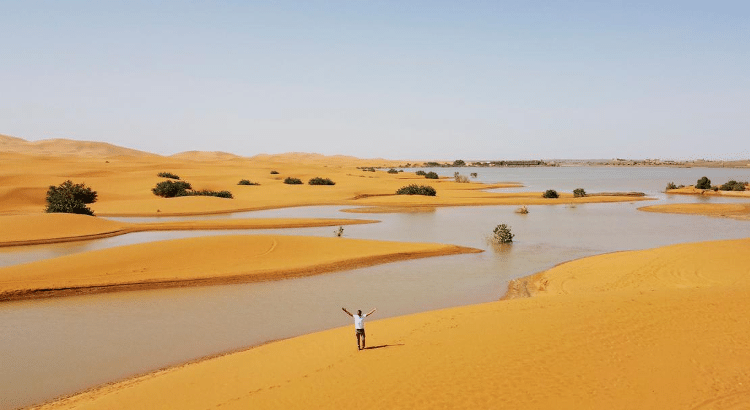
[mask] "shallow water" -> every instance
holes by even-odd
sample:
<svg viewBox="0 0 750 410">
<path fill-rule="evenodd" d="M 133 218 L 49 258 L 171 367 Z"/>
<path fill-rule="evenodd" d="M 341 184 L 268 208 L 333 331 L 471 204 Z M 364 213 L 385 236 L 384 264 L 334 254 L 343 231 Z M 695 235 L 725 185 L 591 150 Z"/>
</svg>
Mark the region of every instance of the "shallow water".
<svg viewBox="0 0 750 410">
<path fill-rule="evenodd" d="M 528 189 L 541 190 L 551 187 L 578 187 L 584 177 L 598 181 L 584 186 L 587 191 L 652 191 L 659 201 L 568 206 L 529 206 L 529 215 L 514 214 L 515 206 L 458 207 L 413 214 L 341 214 L 338 207 L 291 208 L 229 215 L 223 217 L 350 217 L 379 219 L 381 223 L 345 227 L 344 236 L 354 238 L 449 243 L 485 249 L 483 253 L 414 260 L 299 279 L 250 284 L 132 292 L 0 304 L 0 395 L 0 408 L 7 409 L 28 405 L 104 383 L 210 355 L 337 326 L 349 325 L 350 318 L 339 311 L 341 306 L 357 309 L 378 308 L 376 319 L 453 306 L 496 300 L 504 293 L 508 280 L 549 268 L 564 261 L 606 252 L 647 248 L 675 243 L 750 237 L 750 222 L 684 215 L 667 215 L 637 211 L 637 207 L 659 203 L 708 201 L 733 202 L 740 200 L 659 194 L 666 182 L 687 183 L 706 175 L 719 184 L 731 178 L 715 177 L 712 170 L 657 168 L 658 175 L 647 178 L 640 168 L 617 168 L 618 173 L 588 169 L 544 168 L 500 169 L 496 176 L 481 168 L 461 170 L 468 172 L 476 171 L 489 182 L 515 180 L 530 184 Z M 0 266 L 128 244 L 199 235 L 274 233 L 302 235 L 332 236 L 335 227 L 279 230 L 227 231 L 145 232 L 87 242 L 5 249 L 0 252 Z M 486 239 L 498 223 L 508 223 L 516 237 L 513 245 L 498 248 L 488 245 Z M 740 170 L 745 173 L 730 179 L 750 180 L 750 170 Z M 548 181 L 557 170 L 561 179 Z M 450 168 L 437 170 L 452 175 Z M 590 178 L 584 169 L 598 175 Z"/>
</svg>

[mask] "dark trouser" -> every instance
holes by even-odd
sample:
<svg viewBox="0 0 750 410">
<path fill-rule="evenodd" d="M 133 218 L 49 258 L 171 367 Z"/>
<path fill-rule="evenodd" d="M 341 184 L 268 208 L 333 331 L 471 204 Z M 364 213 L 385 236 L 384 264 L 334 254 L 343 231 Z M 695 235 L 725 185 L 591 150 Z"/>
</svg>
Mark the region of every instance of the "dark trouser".
<svg viewBox="0 0 750 410">
<path fill-rule="evenodd" d="M 365 333 L 364 329 L 356 329 L 356 334 L 358 349 L 364 349 L 365 347 Z M 360 336 L 361 338 L 361 348 L 360 345 Z"/>
</svg>

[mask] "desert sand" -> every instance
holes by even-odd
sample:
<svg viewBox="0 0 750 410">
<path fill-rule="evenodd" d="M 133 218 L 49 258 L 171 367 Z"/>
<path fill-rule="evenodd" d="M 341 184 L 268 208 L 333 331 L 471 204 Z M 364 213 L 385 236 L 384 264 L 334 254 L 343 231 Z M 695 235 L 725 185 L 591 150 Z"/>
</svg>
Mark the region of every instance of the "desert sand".
<svg viewBox="0 0 750 410">
<path fill-rule="evenodd" d="M 369 349 L 357 352 L 351 326 L 268 344 L 241 352 L 166 370 L 97 389 L 40 407 L 45 409 L 218 408 L 237 409 L 336 408 L 395 409 L 478 408 L 549 409 L 740 409 L 750 403 L 750 320 L 746 314 L 750 306 L 750 268 L 745 257 L 750 249 L 750 239 L 677 245 L 647 250 L 608 254 L 570 262 L 520 281 L 532 296 L 369 322 L 367 326 Z"/>
<path fill-rule="evenodd" d="M 639 210 L 649 212 L 699 215 L 728 218 L 742 220 L 750 220 L 750 203 L 688 203 L 684 204 L 655 205 L 638 208 Z"/>
</svg>

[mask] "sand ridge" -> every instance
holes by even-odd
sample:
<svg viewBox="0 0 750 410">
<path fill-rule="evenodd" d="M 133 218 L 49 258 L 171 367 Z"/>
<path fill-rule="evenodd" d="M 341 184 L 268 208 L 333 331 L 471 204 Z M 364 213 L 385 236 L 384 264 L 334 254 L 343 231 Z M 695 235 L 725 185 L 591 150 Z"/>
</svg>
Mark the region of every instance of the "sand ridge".
<svg viewBox="0 0 750 410">
<path fill-rule="evenodd" d="M 741 220 L 750 220 L 750 203 L 688 203 L 684 204 L 677 204 L 655 205 L 637 208 L 640 211 L 650 212 L 699 215 L 715 217 L 731 218 Z"/>
<path fill-rule="evenodd" d="M 543 276 L 547 284 L 532 297 L 467 306 L 369 322 L 367 329 L 371 349 L 357 352 L 349 319 L 343 315 L 340 328 L 260 346 L 250 350 L 166 370 L 94 390 L 40 407 L 45 409 L 208 408 L 310 409 L 345 408 L 354 403 L 363 409 L 502 408 L 525 409 L 679 409 L 744 408 L 750 398 L 750 319 L 745 315 L 750 305 L 750 277 L 745 256 L 750 248 L 750 239 L 678 245 L 598 256 L 564 264 L 536 276 Z"/>
</svg>

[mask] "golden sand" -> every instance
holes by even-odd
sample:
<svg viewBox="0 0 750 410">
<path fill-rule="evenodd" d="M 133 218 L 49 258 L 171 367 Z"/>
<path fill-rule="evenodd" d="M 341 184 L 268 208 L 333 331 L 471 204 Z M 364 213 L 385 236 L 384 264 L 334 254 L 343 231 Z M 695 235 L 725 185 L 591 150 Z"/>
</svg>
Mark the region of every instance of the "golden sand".
<svg viewBox="0 0 750 410">
<path fill-rule="evenodd" d="M 466 409 L 489 408 L 535 409 L 744 409 L 750 401 L 750 320 L 746 314 L 750 306 L 750 266 L 745 255 L 750 254 L 750 239 L 667 246 L 663 248 L 603 255 L 567 263 L 528 279 L 534 297 L 502 301 L 374 321 L 367 325 L 369 349 L 357 352 L 350 326 L 264 345 L 246 351 L 182 366 L 107 386 L 41 407 L 48 409 L 216 408 L 237 409 L 323 409 L 356 407 L 367 409 Z"/>
<path fill-rule="evenodd" d="M 672 204 L 648 206 L 637 208 L 642 211 L 663 213 L 686 214 L 699 215 L 737 219 L 742 220 L 750 220 L 750 203 L 707 203 L 703 204 L 697 203 L 692 203 L 688 204 Z"/>
</svg>

